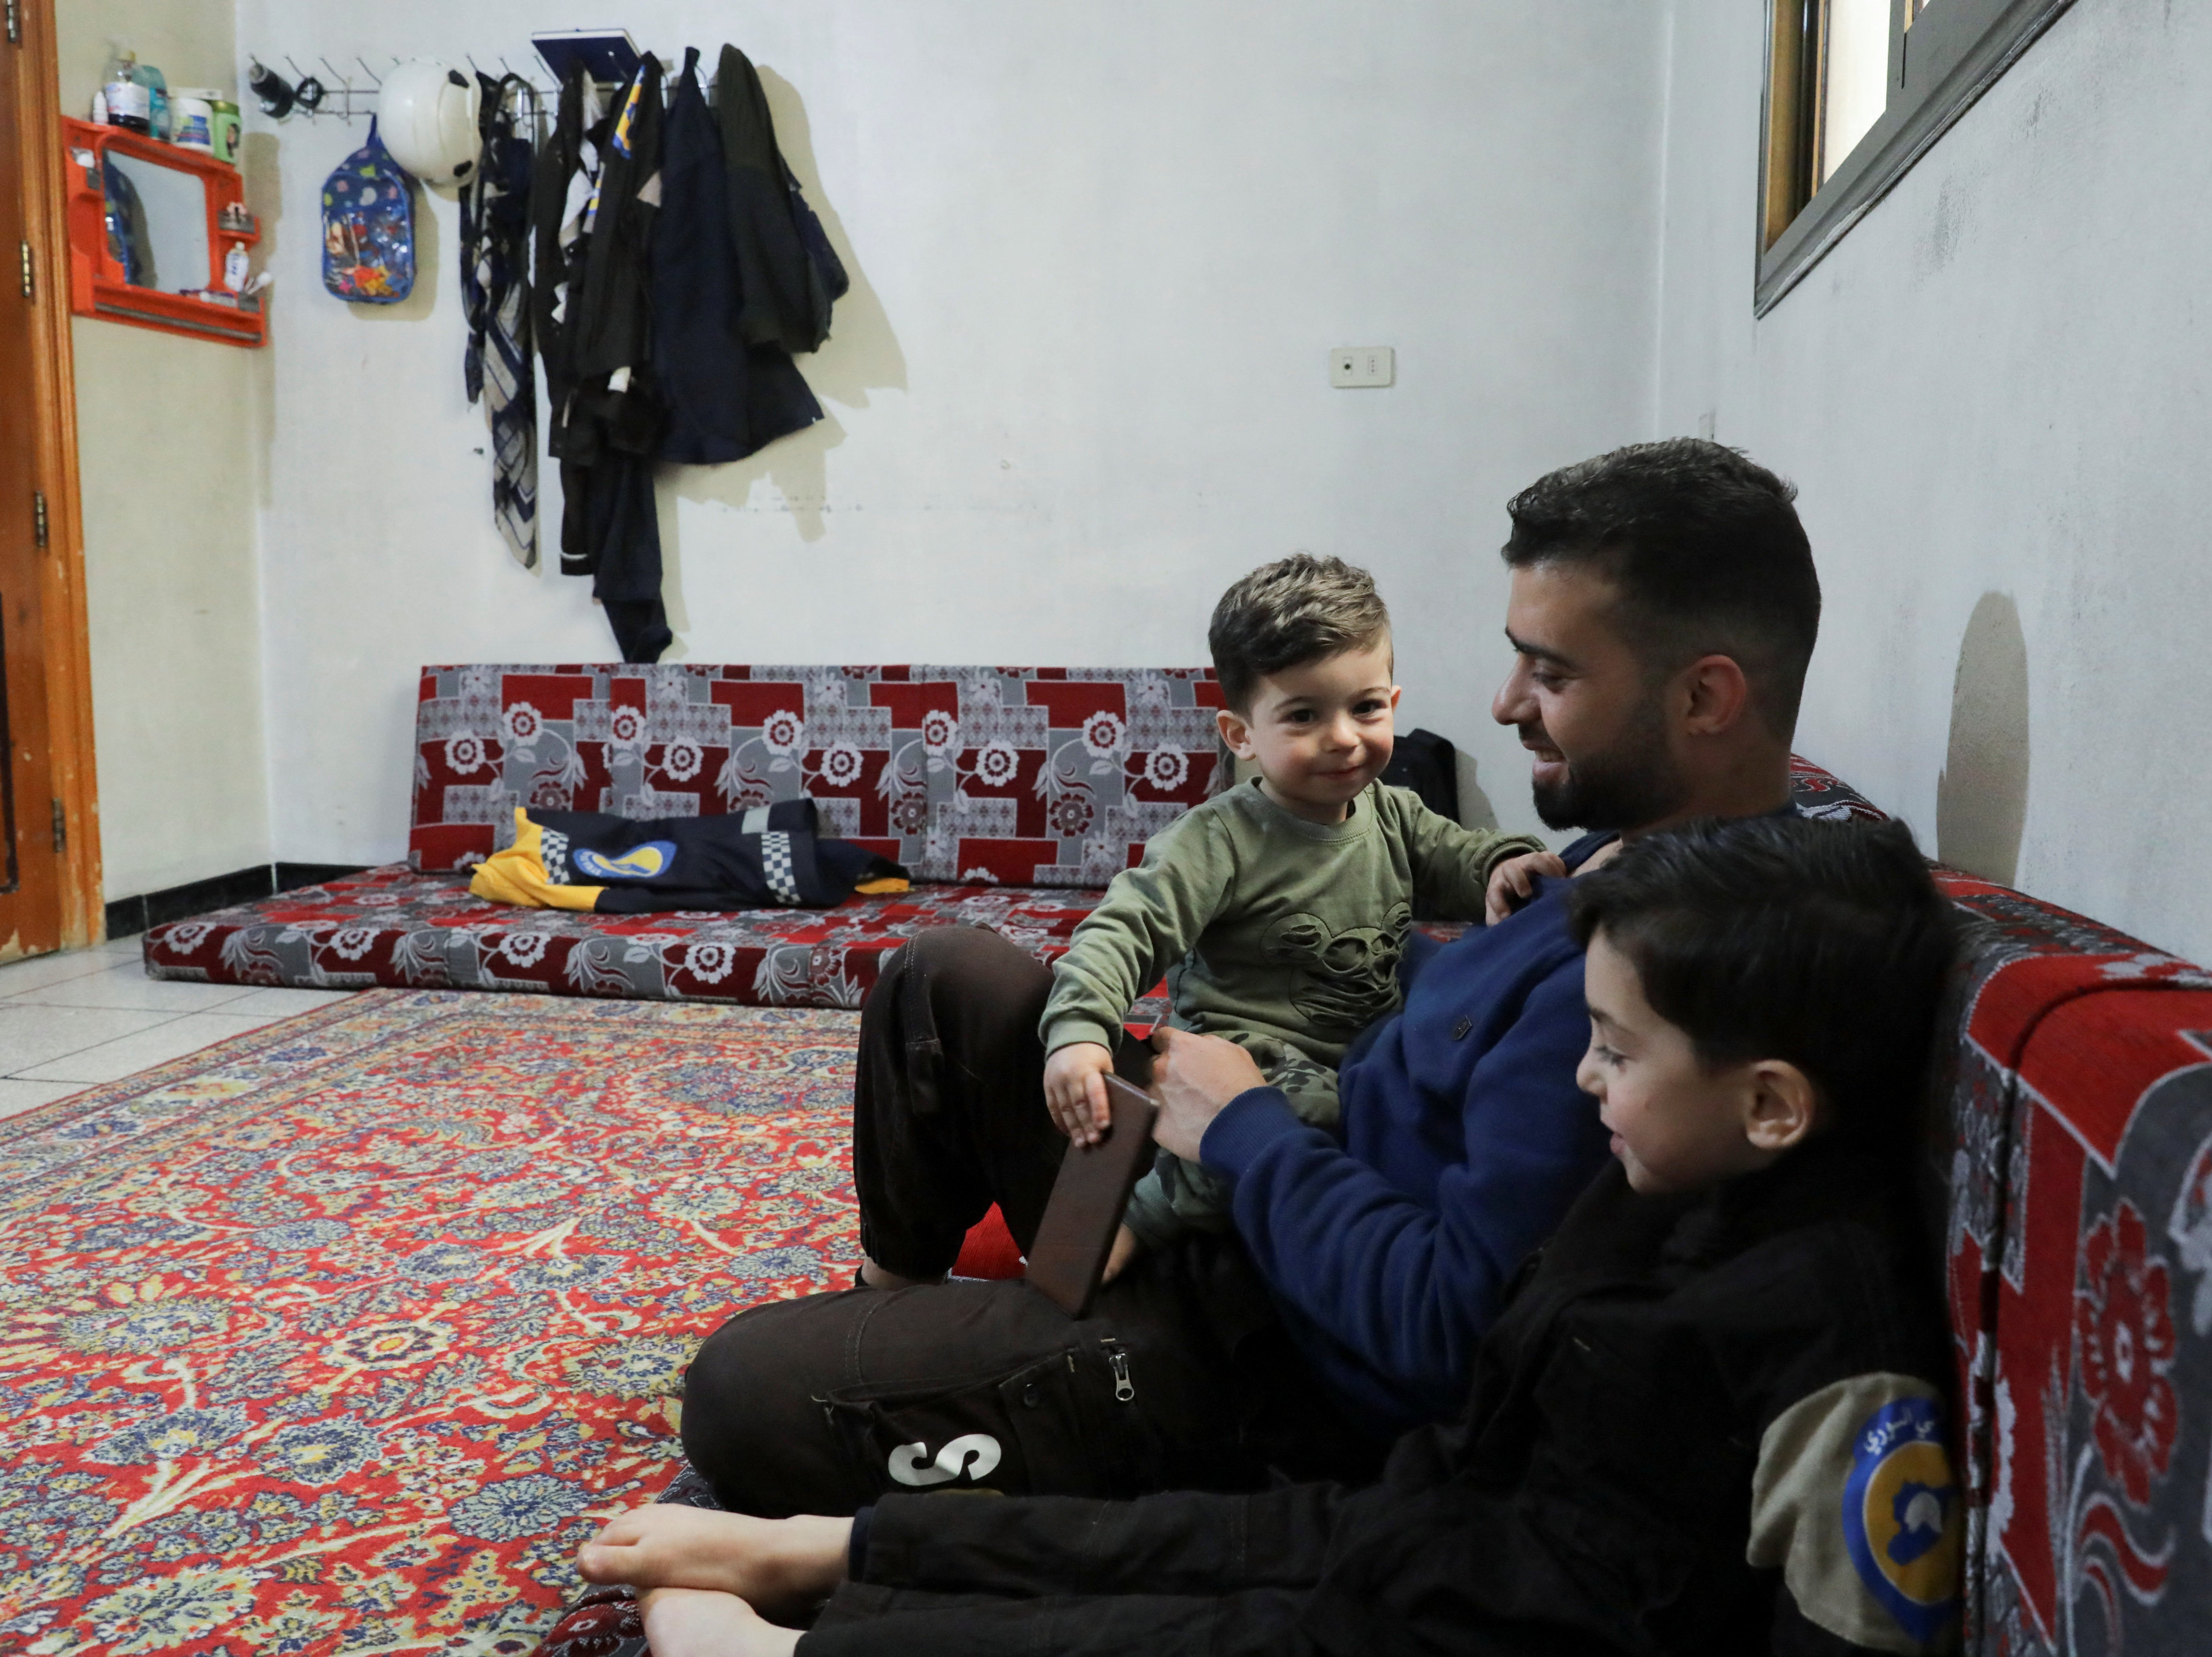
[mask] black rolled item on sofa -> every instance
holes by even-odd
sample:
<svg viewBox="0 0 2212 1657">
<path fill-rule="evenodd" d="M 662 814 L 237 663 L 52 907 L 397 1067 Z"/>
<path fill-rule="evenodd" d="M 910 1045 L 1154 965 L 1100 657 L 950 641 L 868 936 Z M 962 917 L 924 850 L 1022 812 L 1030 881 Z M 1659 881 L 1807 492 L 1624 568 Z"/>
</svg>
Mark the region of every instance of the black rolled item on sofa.
<svg viewBox="0 0 2212 1657">
<path fill-rule="evenodd" d="M 601 888 L 593 913 L 618 913 L 746 910 L 771 906 L 829 907 L 842 902 L 861 882 L 907 877 L 903 867 L 849 841 L 819 838 L 815 802 L 803 798 L 730 816 L 635 820 L 605 814 L 533 810 L 530 817 L 542 830 L 540 847 L 548 877 L 554 883 Z"/>
</svg>

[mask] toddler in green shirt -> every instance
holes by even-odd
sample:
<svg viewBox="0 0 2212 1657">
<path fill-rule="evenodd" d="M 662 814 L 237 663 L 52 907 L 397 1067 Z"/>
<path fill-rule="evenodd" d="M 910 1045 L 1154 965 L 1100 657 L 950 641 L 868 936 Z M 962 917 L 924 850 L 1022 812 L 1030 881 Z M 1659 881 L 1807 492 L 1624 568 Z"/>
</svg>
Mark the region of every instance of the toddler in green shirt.
<svg viewBox="0 0 2212 1657">
<path fill-rule="evenodd" d="M 1514 859 L 1548 856 L 1538 840 L 1469 829 L 1429 810 L 1413 792 L 1377 781 L 1392 754 L 1396 686 L 1388 612 L 1369 574 L 1337 559 L 1300 554 L 1252 571 L 1224 594 L 1212 618 L 1208 640 L 1226 705 L 1217 718 L 1226 746 L 1259 774 L 1183 814 L 1149 841 L 1140 865 L 1118 875 L 1058 962 L 1042 1024 L 1048 1106 L 1064 1132 L 1092 1139 L 1108 1118 L 1103 1085 L 1129 1005 L 1164 973 L 1174 1027 L 1225 1037 L 1245 1047 L 1302 1119 L 1332 1129 L 1339 1118 L 1335 1070 L 1354 1035 L 1400 1005 L 1399 967 L 1418 896 L 1449 919 L 1481 920 L 1492 877 Z M 1109 1275 L 1140 1247 L 1158 1247 L 1187 1228 L 1227 1225 L 1227 1186 L 1205 1169 L 1162 1151 L 1132 1196 Z"/>
</svg>

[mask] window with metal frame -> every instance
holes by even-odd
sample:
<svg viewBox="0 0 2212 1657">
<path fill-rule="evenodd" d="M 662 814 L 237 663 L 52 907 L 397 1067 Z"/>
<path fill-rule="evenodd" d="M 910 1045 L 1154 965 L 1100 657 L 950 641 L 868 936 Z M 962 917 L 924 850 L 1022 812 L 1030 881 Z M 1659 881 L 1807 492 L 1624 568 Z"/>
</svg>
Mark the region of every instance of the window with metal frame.
<svg viewBox="0 0 2212 1657">
<path fill-rule="evenodd" d="M 1771 0 L 1754 310 L 1763 316 L 1850 229 L 2059 15 L 2072 0 Z"/>
</svg>

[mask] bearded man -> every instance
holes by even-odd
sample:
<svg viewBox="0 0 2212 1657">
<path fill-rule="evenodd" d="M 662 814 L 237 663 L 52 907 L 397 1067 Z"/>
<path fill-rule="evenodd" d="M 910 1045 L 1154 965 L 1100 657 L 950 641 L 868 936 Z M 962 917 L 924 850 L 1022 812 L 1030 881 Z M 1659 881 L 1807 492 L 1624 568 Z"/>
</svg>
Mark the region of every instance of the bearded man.
<svg viewBox="0 0 2212 1657">
<path fill-rule="evenodd" d="M 1492 707 L 1533 754 L 1534 803 L 1546 824 L 1590 830 L 1532 880 L 1517 910 L 1443 948 L 1408 955 L 1403 1008 L 1361 1035 L 1340 1069 L 1340 1138 L 1301 1121 L 1242 1047 L 1221 1038 L 1162 1030 L 1152 1073 L 1158 1144 L 1232 1182 L 1234 1229 L 1138 1256 L 1078 1322 L 1022 1283 L 937 1282 L 993 1202 L 1026 1250 L 1066 1150 L 1042 1099 L 1038 1021 L 1051 974 L 1012 943 L 975 928 L 924 933 L 896 956 L 864 1009 L 854 1144 L 868 1285 L 747 1311 L 711 1336 L 686 1377 L 684 1448 L 726 1506 L 759 1515 L 849 1514 L 900 1486 L 984 1487 L 1010 1494 L 1129 1496 L 1165 1489 L 1254 1489 L 1274 1478 L 1365 1479 L 1397 1434 L 1454 1416 L 1468 1396 L 1474 1357 L 1513 1275 L 1607 1158 L 1607 1137 L 1574 1074 L 1589 1039 L 1581 952 L 1568 932 L 1563 883 L 1636 836 L 1686 820 L 1788 811 L 1790 742 L 1818 624 L 1820 590 L 1790 485 L 1730 449 L 1683 439 L 1626 448 L 1547 475 L 1510 502 L 1509 639 L 1516 660 Z"/>
</svg>

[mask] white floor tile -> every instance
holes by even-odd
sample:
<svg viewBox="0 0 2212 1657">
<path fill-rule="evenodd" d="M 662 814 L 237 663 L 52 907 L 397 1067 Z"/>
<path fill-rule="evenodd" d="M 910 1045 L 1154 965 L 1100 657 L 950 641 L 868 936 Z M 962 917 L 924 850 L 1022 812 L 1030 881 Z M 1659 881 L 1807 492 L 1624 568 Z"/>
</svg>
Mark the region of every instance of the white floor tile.
<svg viewBox="0 0 2212 1657">
<path fill-rule="evenodd" d="M 0 1120 L 68 1096 L 81 1090 L 80 1083 L 34 1082 L 15 1079 L 0 1079 Z"/>
<path fill-rule="evenodd" d="M 143 961 L 144 939 L 143 932 L 110 940 L 96 947 L 93 952 L 103 955 L 115 960 Z"/>
<path fill-rule="evenodd" d="M 103 948 L 52 953 L 0 965 L 0 998 L 70 980 L 114 969 L 118 963 Z"/>
<path fill-rule="evenodd" d="M 210 1044 L 264 1027 L 275 1020 L 212 1012 L 167 1018 L 162 1023 L 20 1070 L 21 1079 L 92 1083 L 116 1080 L 194 1052 Z M 49 1013 L 79 1010 L 40 1009 Z"/>
<path fill-rule="evenodd" d="M 361 992 L 356 991 L 282 987 L 267 987 L 247 991 L 240 999 L 224 1005 L 221 1010 L 226 1016 L 266 1016 L 271 1018 L 289 1017 L 350 998 Z"/>
<path fill-rule="evenodd" d="M 0 995 L 14 1005 L 119 1008 L 181 1012 L 209 1010 L 255 994 L 252 986 L 148 979 L 142 964 L 133 962 L 7 996 L 4 984 L 0 984 Z"/>
<path fill-rule="evenodd" d="M 153 1029 L 177 1019 L 176 1013 L 144 1010 L 57 1007 L 0 1000 L 0 1076 L 16 1074 L 78 1051 Z"/>
</svg>

